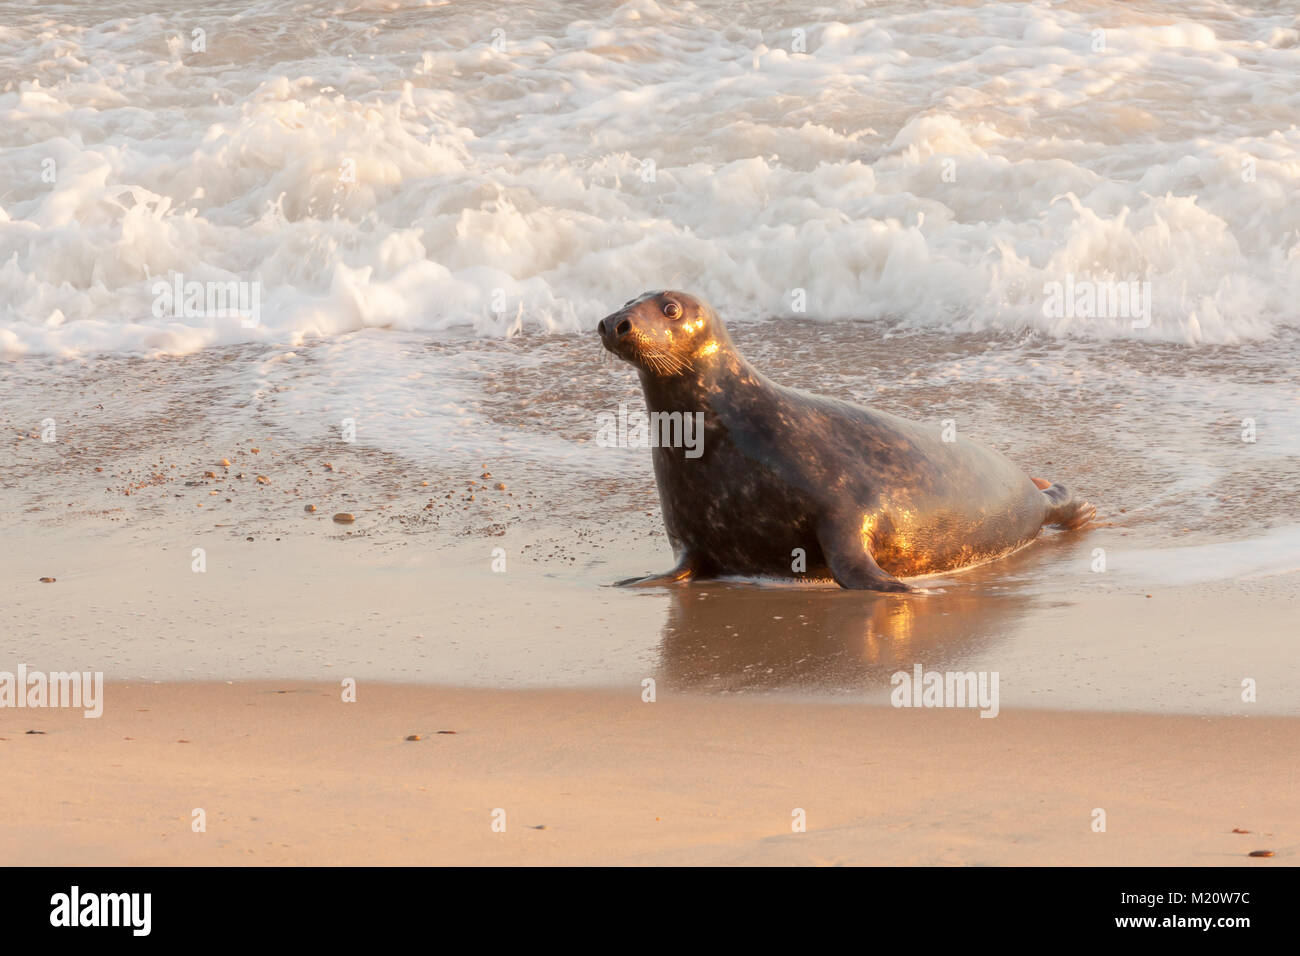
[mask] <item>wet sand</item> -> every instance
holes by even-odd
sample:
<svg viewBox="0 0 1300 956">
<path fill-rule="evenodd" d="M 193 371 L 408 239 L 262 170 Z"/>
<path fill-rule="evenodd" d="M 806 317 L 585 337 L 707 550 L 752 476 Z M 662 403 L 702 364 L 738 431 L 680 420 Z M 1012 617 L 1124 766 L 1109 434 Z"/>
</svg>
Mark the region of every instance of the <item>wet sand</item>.
<svg viewBox="0 0 1300 956">
<path fill-rule="evenodd" d="M 10 778 L 0 797 L 0 839 L 5 864 L 638 864 L 1293 865 L 1300 847 L 1295 719 L 1183 717 L 1016 711 L 986 721 L 970 711 L 898 710 L 792 700 L 744 700 L 666 696 L 644 704 L 638 692 L 470 690 L 360 682 L 355 703 L 343 703 L 336 684 L 273 683 L 111 684 L 103 717 L 95 721 L 67 711 L 0 713 L 0 751 Z M 1092 832 L 1095 809 L 1105 810 L 1105 832 Z M 792 831 L 795 810 L 806 812 L 806 832 Z M 195 808 L 205 811 L 205 832 L 192 831 Z M 505 832 L 492 830 L 495 810 L 505 810 Z M 1258 849 L 1275 850 L 1271 860 L 1247 856 Z"/>
<path fill-rule="evenodd" d="M 879 702 L 891 671 L 913 665 L 1001 671 L 1008 706 L 1178 712 L 1300 715 L 1293 622 L 1300 612 L 1300 502 L 1289 492 L 1295 459 L 1283 417 L 1296 402 L 1269 384 L 1285 371 L 1265 353 L 1070 343 L 1038 346 L 981 336 L 884 336 L 878 325 L 771 322 L 735 330 L 742 348 L 777 379 L 930 421 L 949 416 L 1035 473 L 1068 483 L 1099 506 L 1100 520 L 1081 535 L 1049 531 L 1023 552 L 981 568 L 924 582 L 929 594 L 902 597 L 726 583 L 627 594 L 606 584 L 671 563 L 646 450 L 594 447 L 594 414 L 636 394 L 633 374 L 602 360 L 593 336 L 434 342 L 382 331 L 288 349 L 240 347 L 177 358 L 7 362 L 0 388 L 0 578 L 8 596 L 0 610 L 12 666 L 103 669 L 109 679 L 363 678 L 493 687 L 626 686 L 652 674 L 682 690 L 823 692 Z M 1180 420 L 1163 394 L 1182 383 L 1196 402 Z M 1259 442 L 1241 442 L 1236 412 L 1258 417 Z M 400 359 L 407 377 L 387 379 L 366 372 Z M 431 389 L 465 400 L 451 410 L 426 401 Z M 1242 680 L 1258 681 L 1257 701 L 1240 701 Z M 338 424 L 353 417 L 358 440 L 342 442 Z M 1225 392 L 1224 363 L 1246 384 Z M 43 419 L 57 423 L 52 442 L 41 440 Z"/>
<path fill-rule="evenodd" d="M 246 535 L 219 528 L 189 537 L 156 525 L 71 533 L 13 531 L 0 562 L 0 580 L 8 596 L 0 611 L 6 641 L 4 671 L 23 663 L 36 670 L 103 670 L 107 680 L 239 679 L 382 680 L 496 688 L 580 687 L 634 689 L 649 677 L 670 693 L 798 693 L 877 704 L 886 702 L 892 673 L 913 668 L 998 672 L 1004 707 L 1300 716 L 1300 672 L 1294 665 L 1294 627 L 1300 608 L 1295 575 L 1145 590 L 1125 585 L 1119 573 L 1089 575 L 1071 590 L 1042 584 L 1040 569 L 1087 544 L 1058 535 L 1002 562 L 936 581 L 922 594 L 886 595 L 837 589 L 720 582 L 645 590 L 612 588 L 607 581 L 661 561 L 655 537 L 617 557 L 550 526 L 450 541 L 358 534 L 368 526 L 297 517 L 312 531 Z M 506 549 L 506 572 L 491 570 L 495 547 Z M 1242 701 L 1244 679 L 1256 681 L 1255 700 Z M 194 547 L 203 548 L 205 571 L 195 572 Z"/>
<path fill-rule="evenodd" d="M 109 686 L 104 716 L 0 709 L 0 748 L 14 782 L 0 799 L 3 863 L 503 863 L 1289 863 L 1300 843 L 1295 748 L 1300 692 L 1294 647 L 1300 580 L 1294 568 L 1293 450 L 1277 418 L 1294 398 L 1249 406 L 1210 387 L 1205 406 L 1179 423 L 1171 407 L 1083 379 L 1073 396 L 1057 380 L 1079 357 L 1021 380 L 1002 377 L 1022 360 L 992 343 L 874 342 L 870 327 L 829 331 L 776 325 L 739 334 L 784 381 L 811 387 L 846 341 L 875 364 L 848 377 L 821 374 L 821 390 L 927 420 L 950 414 L 1033 471 L 1082 487 L 1104 517 L 1084 534 L 1049 533 L 1017 555 L 895 596 L 731 581 L 633 592 L 606 585 L 670 561 L 645 451 L 591 447 L 593 413 L 627 397 L 628 375 L 592 362 L 586 339 L 408 345 L 411 374 L 479 398 L 430 424 L 380 382 L 357 392 L 345 377 L 396 340 L 367 335 L 288 353 L 240 348 L 186 358 L 78 363 L 9 362 L 0 389 L 0 577 L 6 669 L 103 671 Z M 890 676 L 921 667 L 999 674 L 1000 716 L 889 708 Z M 1264 408 L 1260 445 L 1242 445 L 1236 431 L 1241 409 Z M 1200 352 L 1195 375 L 1171 353 L 1160 375 L 1210 376 L 1216 358 Z M 934 353 L 940 357 L 917 379 L 887 366 Z M 1117 429 L 1115 405 L 1142 414 L 1138 431 Z M 358 415 L 358 442 L 338 440 L 343 415 Z M 208 833 L 190 833 L 192 808 L 208 810 Z M 359 681 L 357 704 L 338 701 L 343 679 Z M 489 813 L 508 809 L 508 833 L 492 834 Z M 808 833 L 789 832 L 794 808 L 808 810 Z M 1107 833 L 1090 831 L 1093 808 L 1107 810 Z M 1112 347 L 1092 359 L 1139 363 Z M 641 703 L 644 680 L 655 681 L 657 703 Z M 45 417 L 56 420 L 54 441 L 40 440 Z M 1276 849 L 1273 860 L 1248 860 L 1250 849 Z M 968 367 L 981 348 L 987 374 Z M 781 350 L 803 336 L 805 353 Z"/>
</svg>

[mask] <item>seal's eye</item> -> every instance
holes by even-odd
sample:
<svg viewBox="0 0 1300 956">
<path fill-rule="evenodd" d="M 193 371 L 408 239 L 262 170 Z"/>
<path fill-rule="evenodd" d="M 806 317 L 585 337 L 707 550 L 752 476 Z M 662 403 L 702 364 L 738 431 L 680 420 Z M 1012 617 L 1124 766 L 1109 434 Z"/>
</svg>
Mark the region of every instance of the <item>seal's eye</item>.
<svg viewBox="0 0 1300 956">
<path fill-rule="evenodd" d="M 674 320 L 679 319 L 682 315 L 682 308 L 678 303 L 671 301 L 663 306 L 663 314 L 668 318 Z"/>
</svg>

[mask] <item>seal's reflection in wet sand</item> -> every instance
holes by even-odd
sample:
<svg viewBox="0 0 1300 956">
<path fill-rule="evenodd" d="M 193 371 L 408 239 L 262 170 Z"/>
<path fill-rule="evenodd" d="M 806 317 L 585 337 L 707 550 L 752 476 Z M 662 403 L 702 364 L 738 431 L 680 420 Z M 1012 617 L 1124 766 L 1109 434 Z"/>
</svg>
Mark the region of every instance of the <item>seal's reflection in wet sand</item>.
<svg viewBox="0 0 1300 956">
<path fill-rule="evenodd" d="M 844 590 L 827 581 L 824 586 L 725 581 L 669 586 L 656 677 L 661 688 L 717 692 L 803 690 L 859 694 L 888 693 L 892 674 L 920 663 L 928 670 L 971 670 L 972 661 L 1003 648 L 1043 610 L 1061 605 L 1056 574 L 1075 579 L 1091 559 L 1089 543 L 1063 534 L 1040 539 L 1012 556 L 958 573 L 914 580 L 923 590 L 901 594 Z"/>
<path fill-rule="evenodd" d="M 927 668 L 953 669 L 1006 634 L 1025 606 L 1024 595 L 949 587 L 942 592 L 888 595 L 821 588 L 765 587 L 719 583 L 672 588 L 656 677 L 664 688 L 725 691 L 797 689 L 868 692 L 888 690 L 891 674 L 922 662 Z"/>
</svg>

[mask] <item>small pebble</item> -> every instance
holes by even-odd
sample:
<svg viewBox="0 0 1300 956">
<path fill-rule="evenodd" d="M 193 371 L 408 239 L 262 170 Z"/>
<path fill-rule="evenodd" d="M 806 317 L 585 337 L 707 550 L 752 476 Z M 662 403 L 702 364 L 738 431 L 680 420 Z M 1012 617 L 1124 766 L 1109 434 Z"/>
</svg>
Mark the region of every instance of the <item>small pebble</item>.
<svg viewBox="0 0 1300 956">
<path fill-rule="evenodd" d="M 1271 850 L 1257 850 L 1249 853 L 1249 857 L 1273 857 L 1276 853 Z"/>
<path fill-rule="evenodd" d="M 343 512 L 341 513 L 337 513 L 333 516 L 333 520 L 338 523 L 351 523 L 355 521 L 355 516 L 350 513 Z"/>
<path fill-rule="evenodd" d="M 309 504 L 305 506 L 304 510 L 309 513 L 317 511 L 315 504 Z"/>
<path fill-rule="evenodd" d="M 418 734 L 411 734 L 404 739 L 407 741 L 420 741 L 422 738 L 422 736 Z"/>
<path fill-rule="evenodd" d="M 42 577 L 38 580 L 42 583 L 55 583 L 56 579 L 53 577 Z"/>
</svg>

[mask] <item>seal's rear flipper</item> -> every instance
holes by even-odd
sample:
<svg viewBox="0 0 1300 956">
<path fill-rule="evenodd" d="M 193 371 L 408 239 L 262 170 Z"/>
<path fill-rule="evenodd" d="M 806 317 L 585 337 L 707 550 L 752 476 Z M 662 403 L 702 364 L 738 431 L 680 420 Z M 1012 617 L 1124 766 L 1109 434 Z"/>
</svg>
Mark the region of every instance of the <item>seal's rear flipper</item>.
<svg viewBox="0 0 1300 956">
<path fill-rule="evenodd" d="M 1044 525 L 1051 525 L 1068 530 L 1076 530 L 1088 524 L 1095 516 L 1095 508 L 1090 502 L 1073 500 L 1071 494 L 1062 484 L 1051 484 L 1045 487 L 1042 479 L 1030 479 L 1042 489 L 1044 494 L 1052 502 L 1044 521 Z"/>
<path fill-rule="evenodd" d="M 818 540 L 825 559 L 836 582 L 845 589 L 893 592 L 909 592 L 916 589 L 878 567 L 873 557 L 863 544 L 860 533 L 845 534 L 842 529 L 853 527 L 852 523 L 823 520 L 818 529 Z"/>
</svg>

